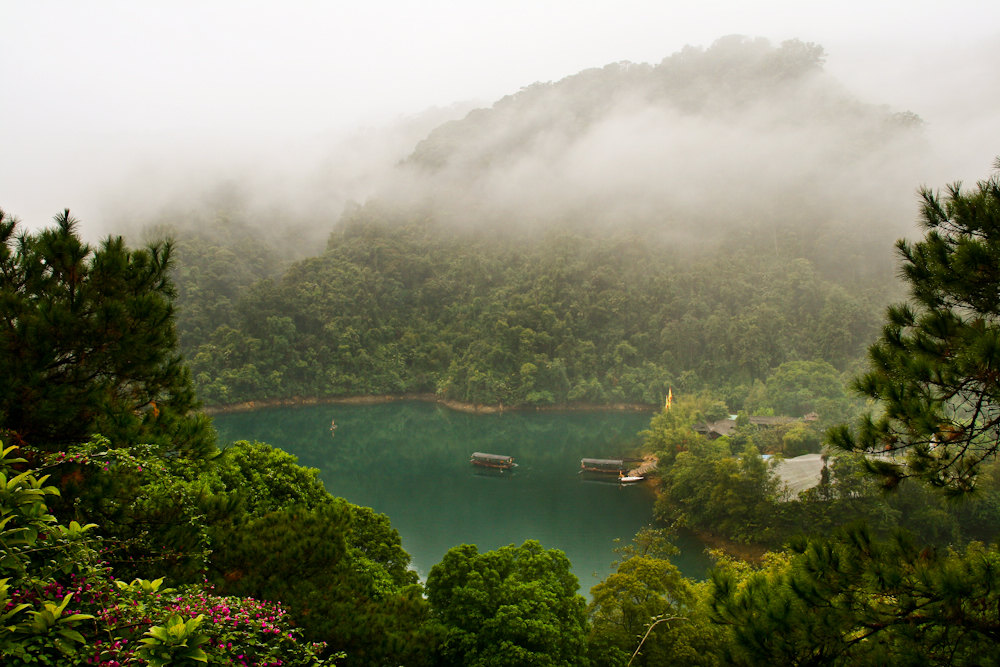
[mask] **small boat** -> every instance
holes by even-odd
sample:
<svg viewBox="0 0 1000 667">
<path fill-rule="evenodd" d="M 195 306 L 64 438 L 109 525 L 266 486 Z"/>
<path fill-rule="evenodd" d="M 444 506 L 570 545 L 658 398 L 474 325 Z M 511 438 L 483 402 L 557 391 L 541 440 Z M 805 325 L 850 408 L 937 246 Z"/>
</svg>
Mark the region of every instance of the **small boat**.
<svg viewBox="0 0 1000 667">
<path fill-rule="evenodd" d="M 619 477 L 619 482 L 624 484 L 627 483 L 633 483 L 638 482 L 644 480 L 644 476 L 629 476 L 623 475 Z"/>
<path fill-rule="evenodd" d="M 501 455 L 478 452 L 471 454 L 470 463 L 474 465 L 502 470 L 508 470 L 517 466 L 512 456 Z"/>
</svg>

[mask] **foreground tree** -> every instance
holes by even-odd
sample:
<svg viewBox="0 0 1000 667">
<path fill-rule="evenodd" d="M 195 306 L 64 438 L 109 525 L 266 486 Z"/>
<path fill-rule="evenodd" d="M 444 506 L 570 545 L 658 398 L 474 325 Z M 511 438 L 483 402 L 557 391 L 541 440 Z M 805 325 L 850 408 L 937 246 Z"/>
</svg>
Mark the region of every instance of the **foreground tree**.
<svg viewBox="0 0 1000 667">
<path fill-rule="evenodd" d="M 77 232 L 77 222 L 66 211 L 56 218 L 54 227 L 32 234 L 18 230 L 18 222 L 0 211 L 0 373 L 0 425 L 12 440 L 45 449 L 84 441 L 97 432 L 117 441 L 155 443 L 172 454 L 203 457 L 215 449 L 206 418 L 192 413 L 198 407 L 189 376 L 176 349 L 173 303 L 174 289 L 169 277 L 171 245 L 164 241 L 139 250 L 128 249 L 120 237 L 108 237 L 96 250 L 82 241 Z"/>
<path fill-rule="evenodd" d="M 855 383 L 859 392 L 881 403 L 882 414 L 865 416 L 854 433 L 845 426 L 831 431 L 831 440 L 842 448 L 866 453 L 868 466 L 890 488 L 913 476 L 954 495 L 969 491 L 977 486 L 977 477 L 990 475 L 1000 439 L 1000 184 L 996 176 L 966 194 L 958 184 L 951 186 L 944 200 L 928 190 L 923 190 L 923 221 L 928 233 L 920 243 L 897 243 L 904 260 L 903 275 L 911 286 L 912 304 L 891 307 L 882 336 L 870 350 L 871 370 Z M 730 664 L 993 664 L 1000 633 L 997 613 L 1000 555 L 996 547 L 974 543 L 945 550 L 918 544 L 900 533 L 885 543 L 872 539 L 866 528 L 853 528 L 836 539 L 813 540 L 796 545 L 786 557 L 753 574 L 723 566 L 713 574 L 715 620 L 733 628 Z M 981 508 L 995 514 L 995 505 Z"/>
<path fill-rule="evenodd" d="M 632 556 L 618 566 L 617 571 L 591 589 L 592 601 L 588 611 L 591 623 L 588 643 L 593 663 L 603 665 L 660 665 L 665 664 L 718 665 L 716 650 L 723 630 L 710 624 L 704 598 L 705 586 L 685 578 L 669 559 L 648 554 Z"/>
<path fill-rule="evenodd" d="M 218 591 L 231 595 L 282 601 L 296 617 L 307 639 L 325 642 L 346 652 L 345 665 L 421 665 L 435 639 L 422 628 L 429 610 L 400 537 L 386 516 L 329 495 L 315 469 L 299 466 L 295 457 L 263 443 L 235 442 L 214 461 L 214 469 L 225 484 L 226 495 L 240 506 L 219 521 L 207 514 L 207 529 L 213 549 L 207 575 Z"/>
<path fill-rule="evenodd" d="M 431 569 L 427 582 L 427 593 L 434 619 L 443 626 L 445 636 L 438 665 L 541 665 L 552 666 L 585 664 L 585 628 L 586 618 L 584 598 L 576 593 L 578 582 L 565 555 L 556 549 L 545 550 L 537 541 L 529 540 L 519 547 L 511 545 L 480 554 L 475 545 L 462 545 L 449 550 L 442 561 Z"/>
<path fill-rule="evenodd" d="M 109 239 L 95 250 L 80 240 L 74 220 L 65 213 L 53 228 L 36 234 L 18 233 L 17 222 L 0 215 L 0 429 L 22 444 L 32 459 L 16 461 L 50 474 L 43 477 L 12 476 L 0 465 L 0 500 L 16 498 L 12 508 L 0 507 L 0 529 L 30 500 L 33 517 L 65 522 L 74 533 L 100 532 L 84 555 L 90 568 L 71 601 L 77 606 L 85 589 L 113 595 L 120 589 L 114 581 L 147 580 L 125 592 L 130 613 L 121 643 L 129 652 L 99 657 L 140 657 L 152 664 L 188 664 L 206 657 L 212 662 L 240 661 L 244 664 L 318 664 L 305 644 L 304 662 L 294 662 L 296 639 L 329 639 L 352 652 L 350 664 L 421 664 L 413 655 L 434 639 L 420 632 L 428 609 L 397 534 L 386 517 L 329 496 L 314 470 L 298 467 L 295 458 L 261 443 L 238 443 L 218 456 L 208 419 L 194 412 L 197 405 L 174 336 L 169 242 L 129 251 L 120 239 Z M 49 586 L 68 588 L 73 559 L 53 561 L 46 550 L 64 532 L 41 535 L 36 525 L 0 533 L 0 618 L 12 618 L 5 608 L 37 618 L 65 609 L 71 598 L 60 596 L 52 610 L 29 611 Z M 98 641 L 115 641 L 118 627 L 104 629 L 98 621 L 93 634 L 66 627 L 62 634 L 25 627 L 32 641 L 17 642 L 9 655 L 27 660 L 48 653 L 94 657 Z M 29 582 L 19 570 L 6 599 L 7 567 L 19 553 L 47 570 Z M 170 597 L 159 587 L 164 579 L 184 595 Z M 89 609 L 86 619 L 67 612 L 66 623 L 101 617 Z M 8 633 L 0 627 L 0 655 L 6 656 Z M 291 616 L 283 621 L 285 609 L 253 598 L 284 602 Z M 171 646 L 184 644 L 190 655 L 171 654 Z M 25 500 L 14 497 L 29 480 Z M 152 610 L 146 596 L 163 601 Z M 38 490 L 46 478 L 53 486 Z M 210 576 L 216 589 L 204 586 Z"/>
<path fill-rule="evenodd" d="M 915 243 L 901 240 L 896 245 L 904 261 L 901 274 L 911 286 L 911 303 L 891 306 L 881 338 L 870 348 L 871 369 L 854 383 L 858 392 L 880 403 L 882 413 L 864 417 L 854 432 L 844 426 L 831 431 L 831 440 L 843 449 L 868 453 L 870 466 L 890 488 L 905 478 L 916 477 L 957 494 L 973 489 L 979 464 L 995 456 L 1000 446 L 1000 158 L 995 165 L 997 173 L 968 192 L 957 183 L 949 186 L 944 196 L 926 189 L 921 192 L 924 239 Z"/>
</svg>

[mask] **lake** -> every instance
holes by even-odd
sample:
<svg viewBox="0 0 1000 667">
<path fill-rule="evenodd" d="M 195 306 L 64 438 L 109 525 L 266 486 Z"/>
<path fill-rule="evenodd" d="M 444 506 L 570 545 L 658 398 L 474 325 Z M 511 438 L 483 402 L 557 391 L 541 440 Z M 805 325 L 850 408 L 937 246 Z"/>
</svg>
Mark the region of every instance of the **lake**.
<svg viewBox="0 0 1000 667">
<path fill-rule="evenodd" d="M 328 492 L 388 515 L 422 580 L 448 549 L 461 543 L 475 544 L 483 551 L 532 539 L 567 553 L 584 594 L 612 571 L 616 538 L 625 543 L 652 519 L 653 494 L 646 484 L 620 485 L 617 480 L 578 475 L 581 458 L 616 458 L 634 454 L 639 442 L 637 434 L 649 425 L 650 412 L 512 412 L 490 415 L 471 415 L 426 402 L 394 402 L 374 405 L 329 405 L 271 408 L 214 417 L 221 443 L 250 439 L 268 443 L 297 456 L 301 465 L 317 468 Z M 702 578 L 709 564 L 700 544 L 687 535 L 678 540 L 682 554 L 673 560 L 687 576 Z M 502 473 L 470 465 L 469 456 L 476 451 L 514 456 L 519 467 Z"/>
</svg>

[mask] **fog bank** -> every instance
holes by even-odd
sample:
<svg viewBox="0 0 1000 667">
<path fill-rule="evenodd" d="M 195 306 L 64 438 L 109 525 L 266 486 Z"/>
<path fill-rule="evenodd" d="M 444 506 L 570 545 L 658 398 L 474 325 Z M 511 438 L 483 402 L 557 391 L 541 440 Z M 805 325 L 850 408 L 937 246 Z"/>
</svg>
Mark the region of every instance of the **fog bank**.
<svg viewBox="0 0 1000 667">
<path fill-rule="evenodd" d="M 654 64 L 688 44 L 706 48 L 724 34 L 763 35 L 776 45 L 790 38 L 820 44 L 827 50 L 826 71 L 864 101 L 918 114 L 925 122 L 928 160 L 900 175 L 911 195 L 915 186 L 982 177 L 999 149 L 990 144 L 1000 111 L 994 68 L 1000 57 L 1000 8 L 994 3 L 960 0 L 943 12 L 938 2 L 841 3 L 820 7 L 783 0 L 679 8 L 669 3 L 633 0 L 615 3 L 436 3 L 425 5 L 379 0 L 363 4 L 244 2 L 106 2 L 84 5 L 63 0 L 42 0 L 3 4 L 0 15 L 7 29 L 0 69 L 6 100 L 0 112 L 0 207 L 37 227 L 64 208 L 72 209 L 91 238 L 126 223 L 239 198 L 273 227 L 284 210 L 330 222 L 348 201 L 363 201 L 380 188 L 386 174 L 441 120 L 463 116 L 469 101 L 484 107 L 535 82 L 550 82 L 619 61 Z M 683 150 L 702 129 L 751 154 L 760 149 L 752 138 L 726 137 L 727 128 L 692 128 L 693 135 L 670 136 L 656 132 L 666 120 L 654 109 L 622 108 L 617 121 L 604 121 L 559 161 L 563 190 L 591 187 L 596 166 L 573 155 L 584 150 L 609 150 L 615 160 L 643 162 L 654 149 Z M 538 162 L 526 157 L 510 176 L 486 187 L 500 203 L 539 181 Z M 741 172 L 757 163 L 721 168 L 707 160 L 670 179 L 712 178 L 738 189 Z M 648 191 L 662 182 L 654 177 L 609 174 L 598 199 L 613 193 Z M 620 135 L 630 122 L 652 134 L 649 144 Z M 433 123 L 421 121 L 428 109 L 441 111 Z M 879 180 L 886 171 L 859 164 Z M 781 141 L 799 142 L 792 132 Z"/>
</svg>

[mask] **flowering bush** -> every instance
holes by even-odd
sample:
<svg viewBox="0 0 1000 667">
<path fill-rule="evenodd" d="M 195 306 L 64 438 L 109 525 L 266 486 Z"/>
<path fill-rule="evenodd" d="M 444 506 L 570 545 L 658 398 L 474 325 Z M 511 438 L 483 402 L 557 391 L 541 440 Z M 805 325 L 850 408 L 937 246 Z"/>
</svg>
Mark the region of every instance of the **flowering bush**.
<svg viewBox="0 0 1000 667">
<path fill-rule="evenodd" d="M 301 631 L 291 626 L 286 612 L 280 604 L 245 598 L 221 596 L 199 587 L 191 587 L 165 607 L 183 618 L 204 617 L 199 629 L 209 637 L 203 648 L 210 654 L 213 663 L 264 667 L 310 665 L 322 664 L 318 657 L 325 649 L 325 644 L 304 642 L 301 638 Z"/>
<path fill-rule="evenodd" d="M 101 556 L 104 541 L 94 535 L 95 524 L 61 526 L 48 511 L 46 498 L 60 495 L 58 489 L 45 485 L 46 477 L 37 477 L 34 470 L 14 471 L 13 466 L 27 461 L 8 457 L 13 447 L 0 452 L 0 660 L 17 660 L 16 664 L 125 666 L 142 664 L 159 665 L 211 664 L 264 667 L 332 664 L 339 656 L 321 658 L 325 645 L 301 641 L 301 631 L 293 627 L 280 605 L 250 599 L 218 596 L 205 586 L 189 586 L 179 591 L 163 587 L 163 579 L 117 582 Z"/>
</svg>

